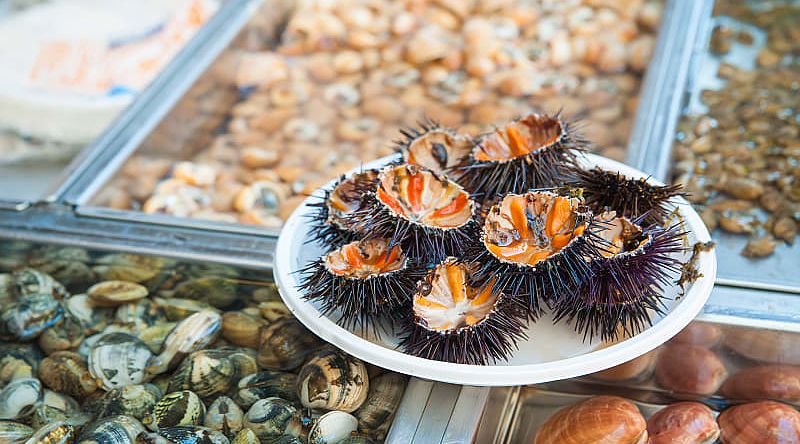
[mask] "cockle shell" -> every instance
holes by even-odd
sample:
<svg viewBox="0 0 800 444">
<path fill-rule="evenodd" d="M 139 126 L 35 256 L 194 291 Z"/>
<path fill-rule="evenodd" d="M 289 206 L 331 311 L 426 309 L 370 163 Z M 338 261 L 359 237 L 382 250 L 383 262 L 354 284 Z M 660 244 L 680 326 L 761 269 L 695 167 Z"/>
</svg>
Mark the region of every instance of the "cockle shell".
<svg viewBox="0 0 800 444">
<path fill-rule="evenodd" d="M 692 444 L 710 444 L 715 442 L 720 432 L 713 411 L 705 405 L 697 402 L 679 402 L 667 406 L 653 415 L 647 422 L 647 429 L 649 436 L 649 444 L 671 444 L 675 443 Z"/>
<path fill-rule="evenodd" d="M 648 377 L 651 373 L 655 363 L 658 350 L 653 350 L 638 357 L 618 365 L 599 372 L 594 373 L 589 376 L 592 378 L 605 381 L 626 381 L 642 379 Z"/>
<path fill-rule="evenodd" d="M 768 363 L 795 365 L 800 365 L 800 349 L 797 345 L 800 341 L 800 334 L 798 333 L 771 330 L 738 328 L 727 331 L 725 337 L 725 345 L 740 355 L 753 360 Z"/>
<path fill-rule="evenodd" d="M 659 385 L 666 389 L 685 394 L 692 394 L 707 395 L 715 393 L 728 374 L 723 363 L 715 353 L 706 348 L 692 345 L 678 343 L 676 344 L 668 344 L 660 350 L 655 373 Z"/>
<path fill-rule="evenodd" d="M 721 431 L 720 437 L 723 444 L 795 444 L 800 443 L 800 413 L 792 407 L 781 403 L 770 401 L 762 401 L 731 407 L 722 412 L 718 418 Z"/>
<path fill-rule="evenodd" d="M 634 404 L 623 398 L 612 396 L 596 396 L 561 409 L 551 416 L 539 429 L 534 440 L 534 444 L 643 444 L 647 442 L 646 421 Z"/>
<path fill-rule="evenodd" d="M 746 368 L 729 377 L 721 387 L 720 392 L 727 398 L 744 401 L 755 400 L 780 400 L 788 402 L 800 402 L 800 366 L 778 365 L 767 365 L 758 367 Z"/>
<path fill-rule="evenodd" d="M 682 343 L 712 348 L 720 342 L 723 336 L 722 329 L 717 325 L 706 322 L 694 321 L 689 324 L 669 341 L 676 343 Z"/>
</svg>

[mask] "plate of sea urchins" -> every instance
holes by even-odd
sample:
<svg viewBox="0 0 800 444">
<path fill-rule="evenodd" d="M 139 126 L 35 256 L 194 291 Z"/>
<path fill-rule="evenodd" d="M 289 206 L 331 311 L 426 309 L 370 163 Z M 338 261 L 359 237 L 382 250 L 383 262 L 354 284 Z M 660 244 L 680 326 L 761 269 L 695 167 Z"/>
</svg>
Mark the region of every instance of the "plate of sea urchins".
<svg viewBox="0 0 800 444">
<path fill-rule="evenodd" d="M 285 303 L 301 322 L 323 339 L 364 360 L 388 369 L 432 380 L 471 385 L 521 385 L 574 377 L 609 368 L 648 352 L 676 334 L 698 314 L 710 294 L 716 272 L 716 261 L 708 232 L 677 186 L 667 186 L 624 164 L 586 152 L 590 144 L 564 116 L 531 113 L 477 137 L 469 137 L 431 121 L 400 131 L 396 155 L 371 162 L 317 190 L 290 216 L 277 242 L 274 274 Z"/>
</svg>

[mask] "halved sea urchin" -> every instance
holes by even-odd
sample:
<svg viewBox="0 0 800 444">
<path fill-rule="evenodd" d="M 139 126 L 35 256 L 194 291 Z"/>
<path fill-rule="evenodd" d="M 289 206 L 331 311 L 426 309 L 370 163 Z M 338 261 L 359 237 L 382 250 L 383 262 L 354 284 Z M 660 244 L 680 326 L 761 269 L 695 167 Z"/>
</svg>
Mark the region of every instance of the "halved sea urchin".
<svg viewBox="0 0 800 444">
<path fill-rule="evenodd" d="M 678 225 L 665 228 L 656 223 L 645 228 L 625 217 L 616 217 L 615 212 L 606 212 L 597 217 L 605 222 L 604 229 L 598 233 L 605 241 L 601 257 L 591 261 L 591 276 L 572 297 L 560 299 L 553 307 L 556 320 L 564 319 L 574 323 L 575 329 L 589 339 L 598 336 L 604 340 L 615 340 L 621 332 L 633 336 L 652 324 L 651 313 L 659 313 L 663 311 L 664 288 L 670 284 L 672 274 L 680 274 L 681 262 L 675 255 L 684 252 L 683 241 L 684 233 L 678 229 Z"/>
<path fill-rule="evenodd" d="M 467 190 L 486 199 L 509 193 L 521 193 L 533 189 L 552 187 L 561 185 L 569 169 L 577 167 L 577 154 L 585 150 L 588 144 L 574 129 L 574 125 L 561 118 L 560 114 L 551 115 L 534 113 L 511 122 L 480 138 L 471 155 L 470 163 L 463 168 L 463 174 L 459 180 Z"/>
<path fill-rule="evenodd" d="M 408 128 L 400 131 L 404 137 L 396 142 L 405 163 L 425 168 L 434 172 L 447 175 L 455 179 L 459 176 L 459 168 L 464 166 L 468 160 L 473 147 L 472 143 L 469 138 L 460 135 L 449 129 L 442 127 L 434 121 L 421 122 L 420 128 Z"/>
<path fill-rule="evenodd" d="M 485 365 L 501 359 L 506 360 L 516 348 L 517 341 L 525 337 L 523 330 L 524 310 L 512 299 L 499 292 L 492 281 L 480 286 L 473 286 L 468 265 L 451 257 L 446 259 L 429 272 L 419 284 L 413 299 L 413 316 L 406 321 L 405 333 L 400 345 L 405 352 L 428 359 L 465 364 Z"/>
<path fill-rule="evenodd" d="M 670 202 L 674 197 L 684 195 L 681 185 L 671 185 L 659 186 L 648 183 L 645 178 L 635 179 L 630 178 L 618 172 L 604 170 L 596 167 L 588 170 L 576 169 L 572 171 L 574 178 L 569 179 L 570 186 L 583 189 L 583 196 L 588 206 L 597 214 L 606 211 L 616 211 L 617 215 L 631 219 L 636 219 L 645 215 L 644 223 L 664 223 L 670 214 L 669 206 Z"/>
<path fill-rule="evenodd" d="M 506 293 L 527 299 L 529 316 L 536 317 L 541 311 L 544 305 L 562 299 L 581 286 L 589 277 L 591 272 L 588 260 L 600 255 L 600 248 L 604 241 L 594 234 L 596 227 L 590 210 L 584 206 L 579 198 L 563 196 L 547 191 L 532 191 L 524 194 L 509 194 L 489 210 L 482 229 L 481 244 L 471 255 L 481 265 L 476 274 L 476 279 L 485 280 L 496 278 L 498 286 Z"/>
<path fill-rule="evenodd" d="M 326 190 L 322 201 L 311 204 L 318 209 L 311 216 L 312 220 L 311 241 L 315 241 L 327 247 L 336 247 L 342 244 L 356 239 L 351 230 L 356 218 L 357 211 L 367 205 L 364 196 L 374 189 L 377 183 L 378 171 L 370 169 L 354 173 L 350 177 L 342 176 L 331 189 Z"/>
<path fill-rule="evenodd" d="M 339 316 L 337 322 L 347 328 L 359 328 L 375 327 L 381 320 L 392 321 L 403 318 L 411 307 L 411 295 L 415 290 L 417 281 L 425 275 L 425 269 L 416 266 L 408 260 L 400 245 L 389 246 L 388 239 L 378 238 L 347 243 L 323 256 L 305 267 L 302 271 L 301 288 L 306 299 L 320 302 L 322 314 Z"/>
<path fill-rule="evenodd" d="M 387 166 L 380 172 L 371 207 L 358 212 L 355 231 L 366 237 L 382 237 L 390 239 L 390 245 L 401 244 L 411 259 L 418 259 L 423 262 L 437 262 L 450 255 L 455 255 L 463 251 L 469 243 L 475 242 L 478 229 L 473 217 L 476 205 L 461 186 L 442 175 L 410 165 Z"/>
</svg>

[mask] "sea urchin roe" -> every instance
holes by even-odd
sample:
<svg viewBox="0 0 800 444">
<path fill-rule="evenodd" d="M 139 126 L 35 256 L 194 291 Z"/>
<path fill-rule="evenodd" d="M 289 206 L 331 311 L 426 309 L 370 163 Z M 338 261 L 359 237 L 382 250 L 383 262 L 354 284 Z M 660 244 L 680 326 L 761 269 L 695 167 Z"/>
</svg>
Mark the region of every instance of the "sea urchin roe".
<svg viewBox="0 0 800 444">
<path fill-rule="evenodd" d="M 612 211 L 603 213 L 598 218 L 605 223 L 597 234 L 602 238 L 609 243 L 600 248 L 601 254 L 606 257 L 612 257 L 619 254 L 632 252 L 637 250 L 650 241 L 650 237 L 643 235 L 642 228 L 624 217 L 616 217 L 616 212 Z"/>
<path fill-rule="evenodd" d="M 444 229 L 458 228 L 468 223 L 471 218 L 474 206 L 467 192 L 454 182 L 428 171 L 421 170 L 410 166 L 405 165 L 386 169 L 380 174 L 377 198 L 395 214 L 409 221 L 432 227 Z"/>
<path fill-rule="evenodd" d="M 420 166 L 435 172 L 444 172 L 449 169 L 463 164 L 469 154 L 472 147 L 468 139 L 441 128 L 437 128 L 429 131 L 411 141 L 405 151 L 405 161 L 409 164 Z"/>
<path fill-rule="evenodd" d="M 374 182 L 377 178 L 377 172 L 373 170 L 369 170 L 363 172 L 357 173 L 339 183 L 330 194 L 326 202 L 329 214 L 328 221 L 342 228 L 346 228 L 345 218 L 349 215 L 360 207 L 362 194 L 361 187 L 365 187 Z"/>
<path fill-rule="evenodd" d="M 531 192 L 523 195 L 510 194 L 503 199 L 500 204 L 491 209 L 484 226 L 484 245 L 497 259 L 528 265 L 535 265 L 560 251 L 574 238 L 584 232 L 586 225 L 584 221 L 579 221 L 577 212 L 578 200 L 543 192 Z"/>
<path fill-rule="evenodd" d="M 396 245 L 389 249 L 387 239 L 371 239 L 348 243 L 333 251 L 324 257 L 325 266 L 332 274 L 357 279 L 365 279 L 371 276 L 396 271 L 404 267 L 405 263 L 405 257 L 400 246 Z"/>
<path fill-rule="evenodd" d="M 556 116 L 532 114 L 523 119 L 512 122 L 501 128 L 496 129 L 493 133 L 487 136 L 475 149 L 474 158 L 479 161 L 505 161 L 527 155 L 550 146 L 557 142 L 563 135 L 564 128 Z"/>
<path fill-rule="evenodd" d="M 424 290 L 417 293 L 414 298 L 413 308 L 415 316 L 429 329 L 439 331 L 449 331 L 478 324 L 484 320 L 493 311 L 500 293 L 493 292 L 492 283 L 479 288 L 472 287 L 467 282 L 468 269 L 466 264 L 458 263 L 453 260 L 448 260 L 438 265 L 428 277 L 422 286 Z"/>
</svg>

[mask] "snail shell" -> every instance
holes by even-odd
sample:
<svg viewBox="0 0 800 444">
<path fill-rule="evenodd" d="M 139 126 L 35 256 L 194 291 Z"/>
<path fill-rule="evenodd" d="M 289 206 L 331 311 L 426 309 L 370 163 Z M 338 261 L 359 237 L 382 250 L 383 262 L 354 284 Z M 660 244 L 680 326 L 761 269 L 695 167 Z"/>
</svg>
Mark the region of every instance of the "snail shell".
<svg viewBox="0 0 800 444">
<path fill-rule="evenodd" d="M 366 399 L 369 391 L 369 381 L 366 367 L 361 361 L 338 350 L 326 349 L 319 352 L 306 363 L 301 369 L 297 379 L 297 390 L 299 399 L 305 407 L 352 412 L 360 407 Z"/>
<path fill-rule="evenodd" d="M 102 385 L 105 390 L 109 390 L 130 385 L 142 383 L 146 377 L 145 369 L 153 354 L 146 344 L 136 337 L 129 334 L 116 332 L 103 335 L 94 345 L 91 349 L 88 360 L 89 369 L 91 373 Z"/>
<path fill-rule="evenodd" d="M 140 300 L 148 295 L 148 291 L 146 287 L 137 283 L 120 280 L 112 280 L 98 283 L 92 286 L 87 290 L 87 294 L 95 305 L 103 307 L 114 307 Z"/>
<path fill-rule="evenodd" d="M 260 444 L 260 441 L 254 431 L 248 428 L 244 428 L 239 431 L 231 442 L 231 444 Z"/>
<path fill-rule="evenodd" d="M 66 424 L 63 422 L 54 422 L 43 427 L 36 431 L 26 444 L 70 444 L 74 441 L 76 433 L 75 429 L 72 425 Z"/>
<path fill-rule="evenodd" d="M 121 415 L 101 419 L 91 424 L 83 430 L 79 438 L 80 444 L 133 444 L 140 433 L 145 432 L 145 428 L 137 419 L 127 416 Z"/>
<path fill-rule="evenodd" d="M 650 439 L 649 444 L 669 444 L 676 443 L 699 444 L 711 444 L 717 441 L 720 431 L 713 411 L 705 405 L 697 402 L 680 402 L 671 404 L 654 414 L 647 422 L 647 429 Z"/>
<path fill-rule="evenodd" d="M 726 380 L 720 390 L 725 397 L 738 400 L 782 400 L 788 402 L 800 402 L 800 366 L 775 365 L 743 369 Z"/>
<path fill-rule="evenodd" d="M 406 376 L 389 372 L 370 379 L 370 386 L 367 398 L 360 408 L 353 413 L 358 420 L 360 431 L 371 436 L 382 437 L 388 430 L 392 416 L 399 406 L 405 390 L 407 380 Z"/>
<path fill-rule="evenodd" d="M 800 340 L 800 334 L 791 332 L 739 328 L 726 331 L 725 345 L 740 355 L 752 360 L 768 363 L 795 365 L 800 365 L 800 349 L 797 345 Z"/>
<path fill-rule="evenodd" d="M 32 412 L 33 408 L 42 398 L 42 384 L 37 378 L 21 378 L 12 381 L 4 387 L 0 393 L 0 419 L 16 419 L 27 415 Z"/>
<path fill-rule="evenodd" d="M 665 345 L 660 352 L 656 367 L 656 377 L 659 384 L 664 388 L 679 393 L 689 394 L 708 395 L 715 393 L 727 375 L 727 371 L 724 365 L 715 353 L 703 347 L 678 343 Z"/>
<path fill-rule="evenodd" d="M 87 368 L 85 359 L 77 353 L 66 351 L 60 351 L 52 354 L 41 361 L 38 370 L 38 375 L 43 384 L 55 391 L 67 394 L 75 398 L 82 399 L 95 391 L 98 387 L 97 382 Z"/>
<path fill-rule="evenodd" d="M 8 444 L 23 444 L 27 439 L 33 435 L 34 429 L 26 425 L 12 421 L 0 420 L 0 442 Z"/>
<path fill-rule="evenodd" d="M 96 417 L 104 417 L 122 415 L 126 415 L 141 420 L 151 411 L 162 396 L 162 391 L 152 384 L 138 384 L 117 388 L 106 392 L 103 396 L 92 402 L 87 406 L 87 410 L 93 411 Z"/>
<path fill-rule="evenodd" d="M 229 306 L 236 301 L 237 291 L 238 286 L 235 280 L 227 278 L 217 277 L 202 277 L 184 281 L 176 286 L 174 292 L 173 297 L 184 299 L 195 300 L 206 303 L 217 308 L 224 308 Z"/>
<path fill-rule="evenodd" d="M 228 444 L 229 440 L 220 432 L 203 427 L 197 426 L 178 426 L 174 427 L 169 427 L 159 431 L 158 434 L 174 444 Z"/>
<path fill-rule="evenodd" d="M 594 373 L 590 375 L 592 378 L 604 381 L 622 381 L 641 380 L 646 378 L 651 374 L 656 360 L 657 350 L 653 350 L 638 357 L 618 365 L 599 372 Z"/>
<path fill-rule="evenodd" d="M 159 374 L 174 368 L 187 355 L 194 351 L 202 349 L 215 341 L 221 330 L 222 317 L 216 312 L 207 310 L 202 310 L 179 322 L 165 340 L 160 354 L 152 359 L 152 363 L 148 368 L 148 373 Z"/>
<path fill-rule="evenodd" d="M 218 394 L 227 393 L 243 377 L 254 373 L 258 370 L 254 357 L 247 353 L 235 348 L 221 348 L 201 350 L 191 353 L 180 365 L 173 375 L 170 381 L 168 391 L 173 391 L 190 388 L 202 398 L 207 398 Z"/>
<path fill-rule="evenodd" d="M 574 404 L 561 409 L 551 416 L 539 429 L 533 444 L 643 444 L 647 442 L 646 422 L 636 406 L 626 399 L 613 396 L 596 396 Z"/>
<path fill-rule="evenodd" d="M 674 343 L 680 343 L 700 346 L 708 348 L 712 348 L 718 344 L 721 340 L 723 335 L 722 329 L 717 325 L 705 322 L 694 321 L 689 324 L 680 332 L 670 340 Z"/>
<path fill-rule="evenodd" d="M 353 416 L 348 413 L 341 411 L 331 411 L 324 414 L 316 420 L 310 431 L 308 439 L 308 444 L 336 444 L 348 437 L 357 430 L 358 424 L 358 420 Z"/>
<path fill-rule="evenodd" d="M 723 444 L 780 444 L 800 443 L 800 413 L 792 407 L 781 403 L 770 401 L 761 401 L 731 407 L 722 412 L 718 418 L 718 422 L 721 430 L 720 438 Z"/>
<path fill-rule="evenodd" d="M 300 436 L 302 433 L 302 420 L 297 410 L 290 402 L 280 398 L 274 397 L 258 400 L 251 406 L 245 415 L 244 420 L 244 427 L 251 429 L 258 437 L 261 441 L 269 442 L 283 435 Z"/>
<path fill-rule="evenodd" d="M 144 419 L 144 424 L 153 430 L 160 430 L 167 427 L 171 427 L 187 425 L 197 425 L 203 423 L 205 412 L 205 407 L 198 395 L 191 391 L 187 390 L 169 393 L 162 397 L 154 407 L 151 415 Z"/>
<path fill-rule="evenodd" d="M 63 309 L 60 303 L 49 293 L 36 293 L 24 296 L 5 310 L 0 318 L 5 331 L 20 341 L 27 341 L 35 338 L 46 329 L 56 324 L 62 319 Z"/>
<path fill-rule="evenodd" d="M 257 360 L 260 367 L 272 370 L 289 370 L 299 367 L 309 354 L 321 346 L 320 341 L 311 333 L 295 318 L 281 318 L 260 330 Z"/>
<path fill-rule="evenodd" d="M 239 381 L 238 386 L 237 400 L 239 405 L 244 408 L 248 408 L 254 403 L 260 399 L 272 397 L 277 397 L 293 401 L 298 400 L 296 390 L 297 375 L 290 373 L 267 371 L 263 371 L 244 377 Z"/>
<path fill-rule="evenodd" d="M 268 325 L 264 319 L 246 314 L 241 311 L 231 311 L 223 314 L 222 331 L 222 337 L 234 344 L 245 347 L 257 349 L 259 340 L 259 329 Z"/>
<path fill-rule="evenodd" d="M 230 398 L 226 396 L 219 396 L 208 408 L 205 417 L 204 426 L 214 430 L 219 431 L 229 438 L 233 438 L 243 427 L 244 413 L 240 407 Z"/>
</svg>

